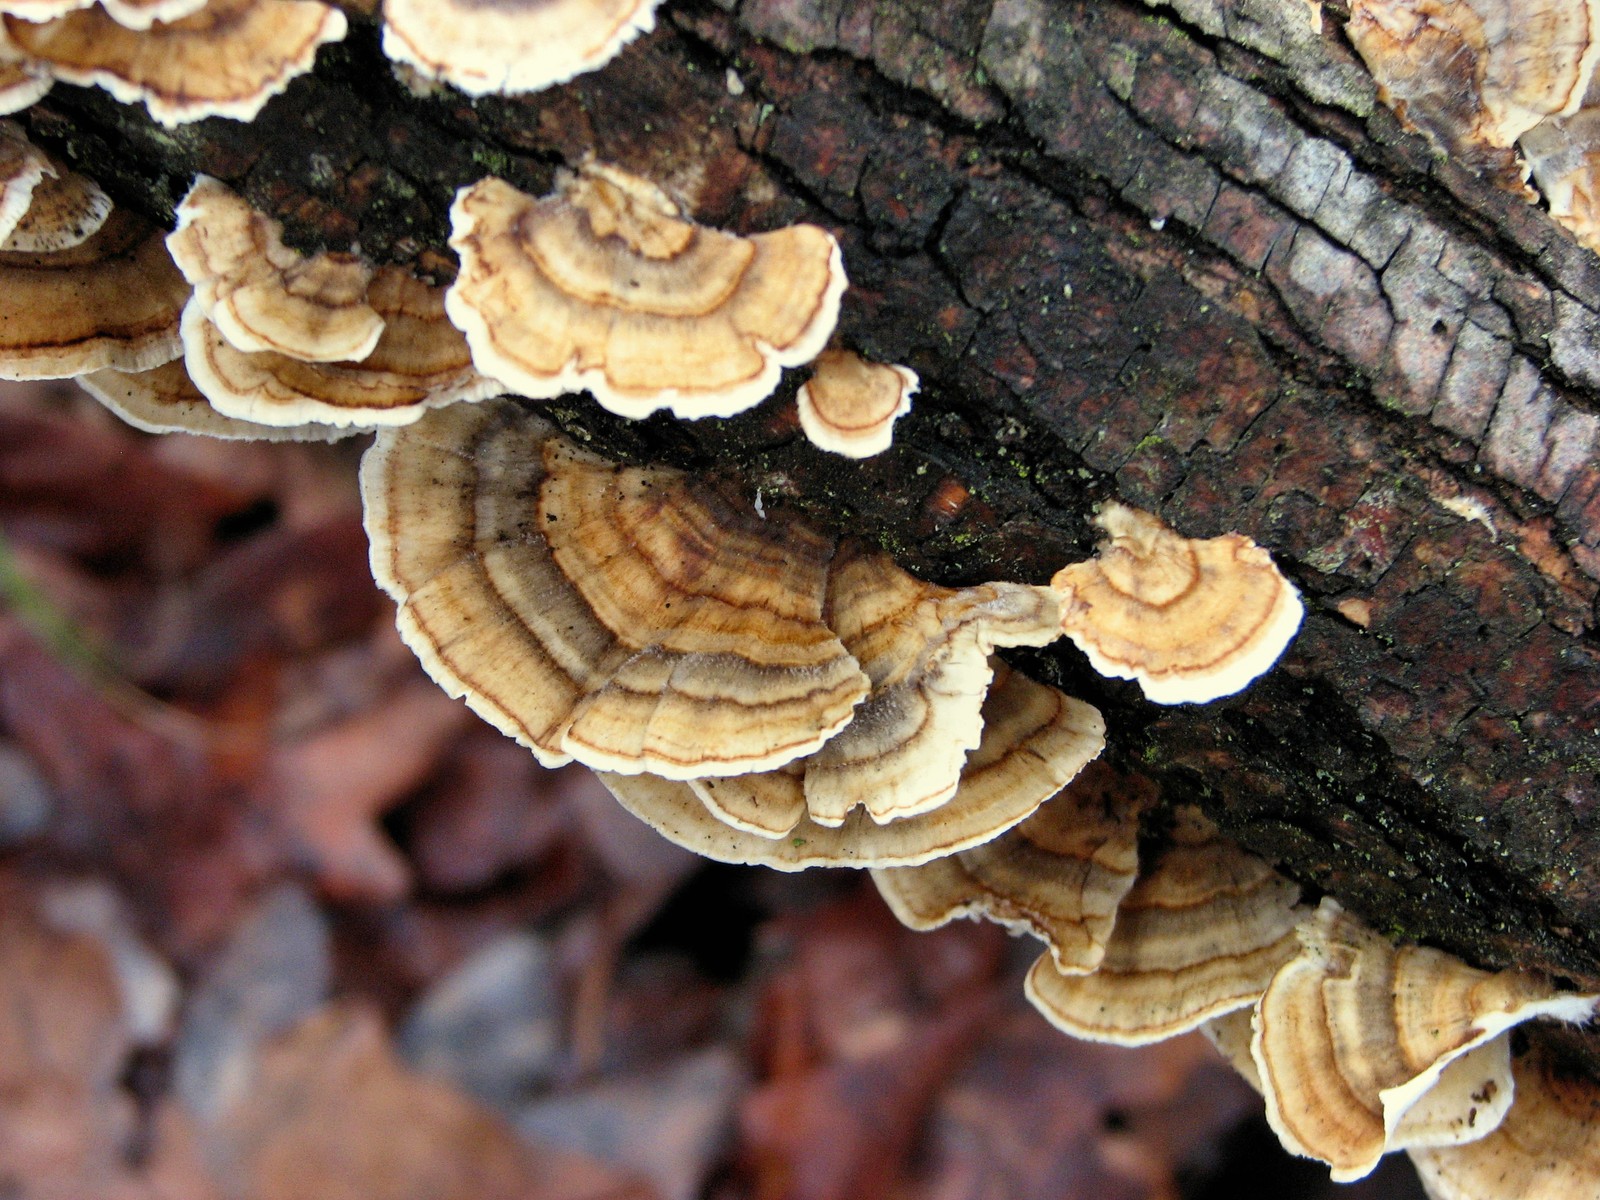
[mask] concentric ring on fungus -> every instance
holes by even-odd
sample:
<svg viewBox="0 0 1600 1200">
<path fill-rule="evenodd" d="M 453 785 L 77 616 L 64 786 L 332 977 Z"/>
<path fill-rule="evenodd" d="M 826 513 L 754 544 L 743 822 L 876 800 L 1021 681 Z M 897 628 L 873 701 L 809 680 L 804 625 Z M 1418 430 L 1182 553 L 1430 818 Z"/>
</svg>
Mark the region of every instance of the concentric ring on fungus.
<svg viewBox="0 0 1600 1200">
<path fill-rule="evenodd" d="M 78 9 L 37 25 L 12 15 L 3 18 L 4 31 L 17 51 L 46 64 L 53 78 L 84 86 L 100 86 L 122 103 L 144 103 L 153 119 L 169 127 L 215 115 L 249 122 L 296 77 L 312 69 L 319 45 L 344 38 L 348 26 L 342 11 L 316 0 L 209 0 L 198 12 L 139 30 L 125 27 L 99 7 Z"/>
<path fill-rule="evenodd" d="M 692 224 L 658 187 L 621 169 L 590 162 L 542 199 L 526 195 L 492 177 L 460 190 L 452 210 L 452 246 L 461 256 L 461 272 L 446 297 L 450 318 L 465 332 L 478 368 L 519 394 L 538 400 L 587 389 L 603 407 L 626 417 L 641 418 L 664 407 L 680 417 L 730 416 L 758 403 L 776 388 L 783 368 L 808 362 L 824 347 L 834 327 L 846 282 L 839 246 L 825 229 L 804 224 L 744 237 Z"/>
<path fill-rule="evenodd" d="M 1252 1052 L 1263 1086 L 1269 1122 L 1287 1149 L 1330 1163 L 1334 1181 L 1350 1181 L 1370 1173 L 1384 1152 L 1410 1145 L 1457 1141 L 1471 1129 L 1453 1131 L 1447 1114 L 1426 1109 L 1443 1089 L 1445 1103 L 1465 1110 L 1479 1078 L 1498 1078 L 1511 1090 L 1503 1046 L 1498 1048 L 1498 1067 L 1484 1051 L 1510 1027 L 1538 1016 L 1581 1022 L 1593 1013 L 1597 997 L 1561 992 L 1542 976 L 1518 971 L 1486 972 L 1432 947 L 1396 946 L 1327 899 L 1296 931 L 1302 949 L 1275 976 L 1258 1004 Z M 1456 1063 L 1476 1052 L 1464 1091 L 1450 1074 Z M 1419 1136 L 1417 1108 L 1428 1118 Z"/>
<path fill-rule="evenodd" d="M 476 372 L 463 336 L 445 318 L 441 288 L 432 287 L 400 267 L 379 267 L 366 290 L 365 306 L 374 313 L 382 330 L 370 352 L 359 361 L 311 362 L 271 351 L 247 352 L 236 348 L 192 301 L 181 320 L 186 364 L 195 384 L 221 415 L 255 424 L 264 438 L 276 429 L 320 424 L 334 428 L 328 436 L 379 426 L 411 423 L 429 408 L 484 399 L 502 393 L 502 386 Z"/>
<path fill-rule="evenodd" d="M 177 224 L 167 239 L 168 250 L 194 289 L 193 305 L 237 351 L 280 354 L 307 362 L 363 361 L 376 348 L 385 321 L 366 300 L 373 269 L 354 255 L 338 251 L 304 255 L 283 244 L 281 223 L 259 212 L 219 180 L 199 175 L 177 208 Z"/>
<path fill-rule="evenodd" d="M 174 359 L 181 351 L 177 322 L 190 290 L 166 251 L 162 232 L 122 209 L 113 211 L 95 235 L 68 249 L 48 253 L 0 252 L 0 378 L 23 379 L 66 378 L 105 368 L 140 371 Z"/>
<path fill-rule="evenodd" d="M 1153 789 L 1118 774 L 1102 760 L 1091 764 L 1028 818 L 986 843 L 915 867 L 877 869 L 872 874 L 878 890 L 902 924 L 917 930 L 935 929 L 959 917 L 982 917 L 1016 932 L 1028 932 L 1048 944 L 1050 961 L 1063 973 L 1082 974 L 1098 969 L 1114 928 L 1118 907 L 1137 877 L 1139 817 L 1153 797 Z"/>
<path fill-rule="evenodd" d="M 914 866 L 985 843 L 1027 817 L 1064 786 L 1104 747 L 1104 724 L 1097 709 L 1010 670 L 996 660 L 995 681 L 984 704 L 984 738 L 967 759 L 959 786 L 949 802 L 922 814 L 879 824 L 863 808 L 856 808 L 837 826 L 824 826 L 802 816 L 784 837 L 774 838 L 741 830 L 721 819 L 701 799 L 702 787 L 716 787 L 717 779 L 682 783 L 647 775 L 625 776 L 602 773 L 600 779 L 629 811 L 679 845 L 719 861 L 764 865 L 787 872 L 818 866 L 879 867 Z M 790 786 L 802 805 L 799 781 L 792 767 L 769 774 L 778 786 Z"/>
<path fill-rule="evenodd" d="M 956 792 L 969 751 L 978 746 L 983 728 L 982 706 L 992 678 L 991 653 L 998 646 L 1044 645 L 1059 638 L 1060 602 L 1051 589 L 1003 581 L 956 589 L 925 583 L 899 568 L 888 555 L 847 538 L 830 564 L 823 618 L 871 679 L 872 689 L 846 728 L 784 775 L 742 775 L 716 781 L 695 781 L 691 786 L 718 817 L 737 828 L 771 838 L 787 836 L 803 816 L 821 826 L 839 826 L 859 807 L 880 824 L 919 816 L 943 806 Z"/>
<path fill-rule="evenodd" d="M 399 603 L 401 632 L 436 681 L 552 766 L 575 758 L 596 768 L 686 778 L 770 769 L 814 751 L 847 724 L 870 687 L 867 676 L 822 619 L 824 589 L 836 542 L 782 509 L 760 516 L 709 482 L 671 468 L 623 468 L 581 451 L 517 402 L 504 400 L 432 410 L 413 425 L 383 431 L 363 461 L 362 484 L 374 575 Z"/>
<path fill-rule="evenodd" d="M 1094 521 L 1109 536 L 1094 559 L 1062 568 L 1051 581 L 1064 598 L 1064 630 L 1103 676 L 1136 679 L 1149 700 L 1165 704 L 1203 702 L 1237 692 L 1275 663 L 1298 628 L 1304 612 L 1297 590 L 1279 573 L 1268 552 L 1237 532 L 1210 539 L 1186 539 L 1151 514 L 1112 501 L 1104 505 Z"/>
<path fill-rule="evenodd" d="M 1066 974 L 1045 954 L 1035 964 L 1025 981 L 1028 997 L 1048 1020 L 1071 1036 L 1126 1045 L 1144 1045 L 1183 1033 L 1227 1012 L 1255 1004 L 1278 968 L 1298 949 L 1294 928 L 1303 911 L 1296 906 L 1300 888 L 1224 837 L 1192 806 L 1180 806 L 1168 841 L 1140 871 L 1138 879 L 1122 899 L 1102 958 L 1093 972 Z"/>
</svg>

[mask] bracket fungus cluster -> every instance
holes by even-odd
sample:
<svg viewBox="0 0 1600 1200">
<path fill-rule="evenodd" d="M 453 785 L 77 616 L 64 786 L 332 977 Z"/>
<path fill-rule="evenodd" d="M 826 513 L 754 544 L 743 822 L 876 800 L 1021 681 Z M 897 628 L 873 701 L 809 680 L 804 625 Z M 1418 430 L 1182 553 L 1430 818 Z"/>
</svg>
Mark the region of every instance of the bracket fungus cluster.
<svg viewBox="0 0 1600 1200">
<path fill-rule="evenodd" d="M 165 251 L 162 232 L 134 215 L 118 209 L 105 216 L 93 234 L 64 248 L 38 251 L 0 248 L 0 378 L 24 379 L 68 378 L 107 368 L 141 371 L 173 359 L 179 351 L 178 319 L 189 290 Z M 65 212 L 66 223 L 82 228 L 81 218 Z"/>
<path fill-rule="evenodd" d="M 844 725 L 869 688 L 867 677 L 822 619 L 823 592 L 833 540 L 773 513 L 769 528 L 714 487 L 669 469 L 622 469 L 579 450 L 516 401 L 441 409 L 412 425 L 382 433 L 363 464 L 362 483 L 375 576 L 400 605 L 401 630 L 435 678 L 551 766 L 578 759 L 598 768 L 685 778 L 771 768 L 818 748 Z"/>
<path fill-rule="evenodd" d="M 1544 979 L 1524 972 L 1482 972 L 1443 952 L 1425 947 L 1396 947 L 1325 899 L 1317 911 L 1297 927 L 1300 951 L 1273 976 L 1256 1009 L 1252 1052 L 1266 1099 L 1268 1120 L 1289 1149 L 1330 1163 L 1334 1180 L 1358 1179 L 1371 1171 L 1382 1154 L 1394 1149 L 1462 1144 L 1481 1138 L 1505 1116 L 1514 1094 L 1506 1029 L 1536 1017 L 1582 1022 L 1592 1015 L 1597 997 L 1562 993 Z"/>
<path fill-rule="evenodd" d="M 515 400 L 443 409 L 410 426 L 383 432 L 362 466 L 374 574 L 399 603 L 402 632 L 437 680 L 550 765 L 575 759 L 603 771 L 625 803 L 679 841 L 722 858 L 790 865 L 919 861 L 988 839 L 1026 816 L 1100 751 L 1102 727 L 1093 709 L 1003 669 L 996 687 L 990 653 L 998 645 L 1043 644 L 1059 635 L 1058 604 L 1050 590 L 1008 583 L 954 591 L 919 583 L 882 555 L 822 532 L 781 509 L 763 514 L 725 486 L 670 468 L 622 469 L 581 451 Z"/>
<path fill-rule="evenodd" d="M 1335 1181 L 1361 1179 L 1391 1150 L 1410 1149 L 1437 1200 L 1589 1194 L 1556 1188 L 1594 1175 L 1592 1161 L 1573 1167 L 1556 1161 L 1552 1129 L 1570 1130 L 1591 1161 L 1594 1136 L 1580 1124 L 1600 1110 L 1600 1093 L 1590 1081 L 1553 1080 L 1536 1052 L 1513 1065 L 1509 1029 L 1531 1019 L 1586 1022 L 1600 997 L 1563 992 L 1541 977 L 1517 972 L 1488 973 L 1432 948 L 1395 946 L 1325 899 L 1315 910 L 1300 903 L 1297 887 L 1220 835 L 1197 811 L 1180 805 L 1145 863 L 1140 864 L 1139 818 L 1153 798 L 1135 779 L 1088 771 L 1024 822 L 984 846 L 922 865 L 873 872 L 879 890 L 903 923 L 925 930 L 962 916 L 992 920 L 1048 944 L 1026 978 L 1028 999 L 1060 1030 L 1080 1038 L 1138 1046 L 1201 1028 L 1266 1100 L 1268 1120 L 1287 1150 L 1328 1163 Z M 1532 1091 L 1525 1111 L 1513 1103 L 1520 1085 Z"/>
<path fill-rule="evenodd" d="M 1049 1020 L 1072 1035 L 1134 1046 L 1203 1027 L 1261 1090 L 1284 1144 L 1354 1179 L 1391 1149 L 1410 1148 L 1437 1200 L 1488 1200 L 1487 1174 L 1523 1179 L 1533 1200 L 1574 1194 L 1550 1147 L 1570 1142 L 1594 1159 L 1594 1092 L 1561 1076 L 1536 1050 L 1513 1063 L 1507 1029 L 1532 1017 L 1586 1020 L 1595 1003 L 1528 976 L 1485 974 L 1429 949 L 1396 948 L 1222 838 L 1195 809 L 1159 806 L 1153 787 L 1096 762 L 1107 732 L 1097 709 L 1013 670 L 994 652 L 1070 637 L 1103 675 L 1134 680 L 1157 703 L 1201 702 L 1236 692 L 1272 665 L 1300 625 L 1301 601 L 1264 551 L 1240 535 L 1187 540 L 1149 514 L 1111 502 L 1096 517 L 1107 543 L 1042 586 L 1001 582 L 954 589 L 918 581 L 868 545 L 749 502 L 737 480 L 605 462 L 561 436 L 526 403 L 583 390 L 620 415 L 729 416 L 772 395 L 784 369 L 814 364 L 796 399 L 801 428 L 819 448 L 854 458 L 882 452 L 919 383 L 914 372 L 827 347 L 847 283 L 838 242 L 816 225 L 740 235 L 701 226 L 650 180 L 589 160 L 540 199 L 489 177 L 460 188 L 450 217 L 461 271 L 448 289 L 347 253 L 289 250 L 278 225 L 216 179 L 197 178 L 170 234 L 110 206 L 103 193 L 0 124 L 0 376 L 82 378 L 87 389 L 139 427 L 232 437 L 325 438 L 378 429 L 360 472 L 374 576 L 398 604 L 401 633 L 436 681 L 547 764 L 589 764 L 626 808 L 676 842 L 716 859 L 794 870 L 831 864 L 869 869 L 893 912 L 914 929 L 977 916 L 1043 940 L 1026 993 Z M 247 120 L 347 30 L 344 13 L 316 0 L 0 0 L 0 112 L 27 107 L 56 79 L 103 87 L 169 125 L 217 115 Z M 1504 151 L 1520 138 L 1559 210 L 1590 211 L 1587 159 L 1564 143 L 1535 155 L 1541 136 L 1576 134 L 1600 45 L 1591 5 L 1505 0 L 1352 0 L 1350 32 L 1412 119 Z M 381 45 L 404 76 L 478 95 L 533 91 L 598 67 L 654 23 L 656 0 L 385 0 Z"/>
<path fill-rule="evenodd" d="M 1010 671 L 991 656 L 998 647 L 1043 645 L 1061 637 L 1064 599 L 1054 588 L 1004 582 L 952 590 L 908 576 L 886 555 L 812 526 L 786 508 L 760 510 L 735 486 L 675 468 L 624 468 L 577 448 L 521 401 L 503 400 L 438 409 L 409 425 L 383 430 L 363 463 L 362 486 L 375 577 L 398 603 L 401 632 L 435 680 L 550 766 L 576 760 L 596 769 L 625 806 L 673 840 L 717 859 L 794 869 L 831 863 L 865 867 L 909 866 L 980 847 L 1029 817 L 1100 752 L 1105 728 L 1094 708 Z M 1195 587 L 1202 592 L 1220 587 L 1214 570 Z"/>
<path fill-rule="evenodd" d="M 562 181 L 552 195 L 535 199 L 492 177 L 461 191 L 452 210 L 452 246 L 461 257 L 461 271 L 446 300 L 450 317 L 465 331 L 478 366 L 518 394 L 538 400 L 587 389 L 601 405 L 626 417 L 643 417 L 664 406 L 680 417 L 730 416 L 757 403 L 775 390 L 783 367 L 809 363 L 831 336 L 846 283 L 839 246 L 824 229 L 802 224 L 744 238 L 693 224 L 660 188 L 638 176 L 591 161 Z"/>
<path fill-rule="evenodd" d="M 217 116 L 249 121 L 295 78 L 311 69 L 319 46 L 345 38 L 349 23 L 339 7 L 314 0 L 6 0 L 0 4 L 0 112 L 16 112 L 38 101 L 56 81 L 104 88 L 123 103 L 143 103 L 156 121 L 171 126 Z M 538 91 L 604 65 L 634 38 L 652 29 L 658 0 L 520 0 L 489 6 L 456 0 L 387 0 L 382 9 L 384 53 L 400 68 L 426 81 L 444 82 L 474 96 Z"/>
<path fill-rule="evenodd" d="M 366 427 L 412 421 L 427 407 L 486 398 L 502 389 L 475 369 L 464 338 L 445 318 L 443 292 L 398 267 L 374 270 L 352 254 L 325 252 L 307 256 L 284 247 L 280 228 L 219 182 L 201 177 L 178 208 L 178 225 L 167 241 L 170 252 L 195 290 L 181 320 L 185 366 L 196 387 L 222 416 L 271 427 Z"/>
<path fill-rule="evenodd" d="M 1594 91 L 1595 69 L 1600 60 L 1600 4 L 1585 0 L 1352 0 L 1346 32 L 1379 83 L 1379 94 L 1408 124 L 1429 134 L 1447 150 L 1533 200 L 1543 194 L 1552 215 L 1590 249 L 1600 250 L 1600 157 L 1595 153 L 1600 132 L 1600 92 Z M 1534 193 L 1524 182 L 1531 174 L 1540 192 Z"/>
<path fill-rule="evenodd" d="M 105 193 L 90 180 L 71 171 L 32 145 L 16 123 L 0 120 L 0 379 L 68 378 L 107 368 L 140 371 L 172 359 L 178 352 L 177 322 L 189 290 L 165 251 L 162 232 L 131 213 L 115 211 Z"/>
<path fill-rule="evenodd" d="M 647 776 L 601 775 L 602 781 L 628 810 L 678 844 L 719 861 L 770 866 L 780 870 L 798 870 L 816 866 L 881 867 L 914 865 L 982 845 L 1033 813 L 1102 749 L 1104 728 L 1098 712 L 1090 706 L 1000 666 L 981 712 L 983 728 L 980 744 L 967 756 L 956 790 L 948 801 L 924 814 L 879 823 L 863 808 L 855 808 L 839 824 L 826 825 L 802 813 L 782 835 L 754 831 L 715 799 L 720 789 L 732 786 L 761 797 L 762 786 L 772 788 L 778 802 L 804 809 L 803 770 L 779 770 L 756 778 L 708 779 L 680 783 Z"/>
<path fill-rule="evenodd" d="M 305 256 L 282 245 L 280 228 L 217 180 L 200 176 L 177 208 L 177 224 L 167 240 L 168 249 L 194 290 L 193 309 L 217 327 L 230 344 L 242 352 L 275 352 L 310 362 L 359 360 L 371 353 L 383 329 L 382 319 L 364 299 L 372 271 L 354 255 L 328 252 Z"/>
<path fill-rule="evenodd" d="M 1153 798 L 1148 784 L 1105 770 L 1074 783 L 1026 822 L 981 850 L 911 869 L 874 872 L 879 889 L 896 913 L 913 928 L 932 928 L 960 916 L 980 916 L 1039 937 L 1048 947 L 1029 972 L 1026 994 L 1048 1020 L 1074 1037 L 1140 1046 L 1174 1036 L 1257 1001 L 1275 972 L 1294 952 L 1298 889 L 1225 839 L 1195 810 L 1180 807 L 1164 846 L 1141 870 L 1138 849 L 1141 815 Z"/>
</svg>

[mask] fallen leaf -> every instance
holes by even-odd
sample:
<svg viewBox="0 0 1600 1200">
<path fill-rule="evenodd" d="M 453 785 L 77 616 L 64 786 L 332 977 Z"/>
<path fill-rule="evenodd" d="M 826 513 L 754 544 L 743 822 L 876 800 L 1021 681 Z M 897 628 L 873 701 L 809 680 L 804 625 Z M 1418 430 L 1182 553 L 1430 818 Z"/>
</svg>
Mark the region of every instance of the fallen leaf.
<svg viewBox="0 0 1600 1200">
<path fill-rule="evenodd" d="M 1179 1171 L 1200 1165 L 1205 1149 L 1256 1109 L 1257 1099 L 1196 1035 L 1136 1050 L 1068 1039 L 1023 1006 L 1014 1004 L 1010 1013 L 993 1024 L 935 1102 L 924 1140 L 925 1152 L 902 1195 L 920 1200 L 1179 1200 Z"/>
<path fill-rule="evenodd" d="M 19 541 L 50 546 L 104 566 L 140 564 L 153 573 L 176 573 L 201 561 L 211 549 L 218 522 L 259 500 L 258 495 L 168 467 L 152 458 L 147 443 L 130 430 L 97 428 L 64 414 L 45 412 L 34 405 L 10 399 L 0 402 L 0 509 L 5 512 L 7 533 Z"/>
<path fill-rule="evenodd" d="M 301 657 L 364 634 L 390 608 L 371 581 L 364 533 L 356 517 L 344 515 L 310 528 L 271 527 L 241 542 L 224 545 L 181 585 L 153 591 L 125 637 L 123 652 L 135 677 L 147 687 L 193 700 L 207 699 L 253 659 Z"/>
<path fill-rule="evenodd" d="M 262 1054 L 254 1088 L 216 1126 L 208 1151 L 226 1193 L 237 1200 L 653 1200 L 657 1194 L 647 1185 L 582 1155 L 520 1141 L 499 1118 L 447 1085 L 408 1071 L 393 1054 L 376 1013 L 362 1007 L 342 1004 L 313 1015 Z"/>
<path fill-rule="evenodd" d="M 553 770 L 542 767 L 528 750 L 481 723 L 467 730 L 456 743 L 439 774 L 439 783 L 408 817 L 406 843 L 423 885 L 440 892 L 466 892 L 486 887 L 510 871 L 530 865 L 552 851 L 560 840 L 576 836 L 567 794 L 572 788 L 585 785 L 586 769 L 574 766 Z"/>
<path fill-rule="evenodd" d="M 44 837 L 50 848 L 73 864 L 108 871 L 139 904 L 169 949 L 187 950 L 214 940 L 226 929 L 239 903 L 258 882 L 276 854 L 262 831 L 253 828 L 245 808 L 215 788 L 205 721 L 141 700 L 132 704 L 114 700 L 102 686 L 64 665 L 0 613 L 0 722 L 40 771 L 57 799 Z"/>
<path fill-rule="evenodd" d="M 118 1084 L 131 1044 L 110 952 L 92 935 L 55 932 L 37 920 L 19 880 L 0 879 L 0 1176 L 7 1196 L 23 1200 L 203 1200 L 209 1195 L 199 1178 L 176 1158 L 165 1159 L 160 1184 L 134 1163 L 139 1124 L 132 1099 Z"/>
<path fill-rule="evenodd" d="M 1006 937 L 994 926 L 961 923 L 927 934 L 915 934 L 897 924 L 868 885 L 843 900 L 806 913 L 787 914 L 763 931 L 768 950 L 784 964 L 767 983 L 766 1027 L 758 1032 L 758 1044 L 768 1047 L 769 1078 L 744 1102 L 741 1124 L 760 1200 L 842 1200 L 887 1196 L 907 1168 L 913 1146 L 935 1096 L 993 1017 L 999 996 L 995 986 Z"/>
<path fill-rule="evenodd" d="M 329 898 L 345 902 L 391 903 L 404 896 L 410 885 L 410 868 L 376 821 L 426 780 L 459 732 L 476 718 L 432 684 L 419 679 L 402 687 L 382 704 L 292 744 L 274 749 L 254 802 L 283 827 L 300 864 L 311 872 Z"/>
<path fill-rule="evenodd" d="M 561 1093 L 523 1109 L 516 1117 L 517 1129 L 549 1143 L 589 1154 L 653 1181 L 663 1200 L 694 1200 L 732 1140 L 734 1109 L 747 1084 L 746 1068 L 727 1047 L 714 1046 L 682 1056 L 665 1067 Z"/>
<path fill-rule="evenodd" d="M 190 994 L 171 1060 L 171 1089 L 194 1118 L 209 1129 L 252 1085 L 262 1046 L 321 1009 L 327 997 L 331 967 L 327 921 L 303 886 L 284 882 L 258 898 L 234 925 L 228 942 L 205 964 Z"/>
<path fill-rule="evenodd" d="M 911 1020 L 895 1029 L 892 1041 L 879 1028 L 880 1045 L 869 1051 L 771 1081 L 749 1097 L 741 1113 L 744 1136 L 755 1158 L 756 1196 L 802 1200 L 843 1200 L 887 1196 L 904 1171 L 919 1129 L 936 1094 L 994 1013 L 990 997 L 967 997 L 936 1017 Z"/>
</svg>

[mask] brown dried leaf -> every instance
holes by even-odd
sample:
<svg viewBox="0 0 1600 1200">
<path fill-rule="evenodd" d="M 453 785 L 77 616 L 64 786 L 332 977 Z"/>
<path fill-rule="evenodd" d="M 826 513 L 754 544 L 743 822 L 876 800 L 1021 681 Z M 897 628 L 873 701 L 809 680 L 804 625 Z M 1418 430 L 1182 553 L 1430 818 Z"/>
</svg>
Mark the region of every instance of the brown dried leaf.
<svg viewBox="0 0 1600 1200">
<path fill-rule="evenodd" d="M 201 699 L 232 682 L 250 659 L 304 656 L 364 633 L 387 607 L 369 585 L 363 534 L 349 514 L 340 514 L 306 529 L 275 526 L 243 542 L 217 551 L 186 587 L 160 590 L 143 607 L 135 652 L 138 677 L 147 685 Z"/>
<path fill-rule="evenodd" d="M 806 1200 L 843 1200 L 886 1195 L 905 1165 L 922 1119 L 935 1094 L 994 1013 L 994 981 L 1005 941 L 994 927 L 963 924 L 920 935 L 900 928 L 865 888 L 848 899 L 776 922 L 766 933 L 774 945 L 790 949 L 782 968 L 768 983 L 764 997 L 767 1019 L 757 1042 L 767 1053 L 769 1078 L 745 1103 L 741 1119 L 759 1194 Z"/>
<path fill-rule="evenodd" d="M 377 827 L 377 818 L 422 784 L 470 718 L 467 712 L 431 685 L 418 680 L 378 706 L 273 753 L 268 774 L 258 793 L 263 806 L 276 813 L 326 893 L 342 901 L 392 902 L 403 897 L 410 884 L 410 867 Z"/>
<path fill-rule="evenodd" d="M 653 1189 L 580 1155 L 547 1149 L 519 1140 L 497 1117 L 447 1086 L 407 1070 L 393 1054 L 376 1014 L 359 1006 L 332 1007 L 308 1019 L 262 1054 L 256 1087 L 217 1123 L 209 1149 L 224 1189 L 241 1200 L 555 1200 L 653 1200 Z"/>
<path fill-rule="evenodd" d="M 0 720 L 46 776 L 60 803 L 48 837 L 53 848 L 133 883 L 166 933 L 183 946 L 209 941 L 220 933 L 270 857 L 270 847 L 252 827 L 241 805 L 219 803 L 201 721 L 174 726 L 175 715 L 147 707 L 123 710 L 91 681 L 78 675 L 0 617 Z"/>
<path fill-rule="evenodd" d="M 590 777 L 585 768 L 575 765 L 551 771 L 540 766 L 526 751 L 488 728 L 479 726 L 464 732 L 434 785 L 409 820 L 408 853 L 420 879 L 429 889 L 447 892 L 469 891 L 485 887 L 508 870 L 536 862 L 574 834 L 564 797 L 572 788 L 585 785 Z"/>
<path fill-rule="evenodd" d="M 36 541 L 106 562 L 147 564 L 167 568 L 193 566 L 210 551 L 216 521 L 253 503 L 259 494 L 213 480 L 206 480 L 160 463 L 135 434 L 121 429 L 95 429 L 85 422 L 46 412 L 19 397 L 0 402 L 0 507 L 6 512 L 8 535 L 19 542 Z"/>
<path fill-rule="evenodd" d="M 1027 1014 L 1013 1012 L 988 1033 L 937 1099 L 925 1139 L 927 1154 L 900 1197 L 921 1200 L 1177 1200 L 1179 1172 L 1201 1160 L 1218 1137 L 1251 1110 L 1255 1099 L 1197 1038 L 1189 1037 L 1134 1051 L 1066 1040 Z"/>
<path fill-rule="evenodd" d="M 93 936 L 53 932 L 36 921 L 20 885 L 13 879 L 0 880 L 0 1173 L 7 1195 L 23 1200 L 138 1200 L 206 1194 L 177 1184 L 182 1173 L 170 1158 L 162 1168 L 166 1185 L 153 1188 L 133 1165 L 136 1117 L 130 1097 L 117 1086 L 130 1045 L 118 981 L 107 948 Z"/>
</svg>

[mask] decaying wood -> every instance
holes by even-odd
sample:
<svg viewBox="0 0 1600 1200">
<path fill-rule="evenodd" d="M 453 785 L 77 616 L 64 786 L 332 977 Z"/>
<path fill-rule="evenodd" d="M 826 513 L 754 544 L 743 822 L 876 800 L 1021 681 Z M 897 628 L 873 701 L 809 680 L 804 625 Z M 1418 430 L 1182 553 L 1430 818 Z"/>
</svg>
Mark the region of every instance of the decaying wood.
<svg viewBox="0 0 1600 1200">
<path fill-rule="evenodd" d="M 627 425 L 577 398 L 547 406 L 568 430 L 606 451 L 739 471 L 768 505 L 789 501 L 876 535 L 905 565 L 945 584 L 992 576 L 1037 582 L 1090 547 L 1090 505 L 1111 495 L 1155 511 L 1191 537 L 1240 530 L 1268 547 L 1308 596 L 1307 625 L 1280 668 L 1236 699 L 1203 707 L 1155 709 L 1130 686 L 1098 680 L 1069 645 L 1022 661 L 1106 710 L 1114 756 L 1137 763 L 1301 881 L 1327 889 L 1389 933 L 1425 939 L 1488 966 L 1540 967 L 1600 985 L 1600 671 L 1594 627 L 1600 543 L 1600 264 L 1536 209 L 1438 156 L 1383 108 L 1332 11 L 1320 34 L 1303 0 L 681 0 L 666 6 L 660 28 L 603 71 L 536 97 L 471 101 L 446 91 L 415 97 L 390 75 L 369 20 L 251 126 L 216 120 L 171 132 L 97 94 L 60 87 L 25 118 L 39 141 L 68 155 L 124 201 L 165 220 L 196 169 L 224 178 L 285 221 L 300 246 L 348 248 L 448 275 L 445 214 L 453 188 L 494 172 L 535 193 L 589 151 L 653 178 L 686 200 L 699 221 L 749 231 L 803 217 L 839 233 L 852 282 L 841 323 L 843 342 L 871 357 L 915 368 L 923 388 L 890 453 L 857 465 L 811 449 L 794 420 L 793 388 L 737 420 Z"/>
</svg>

